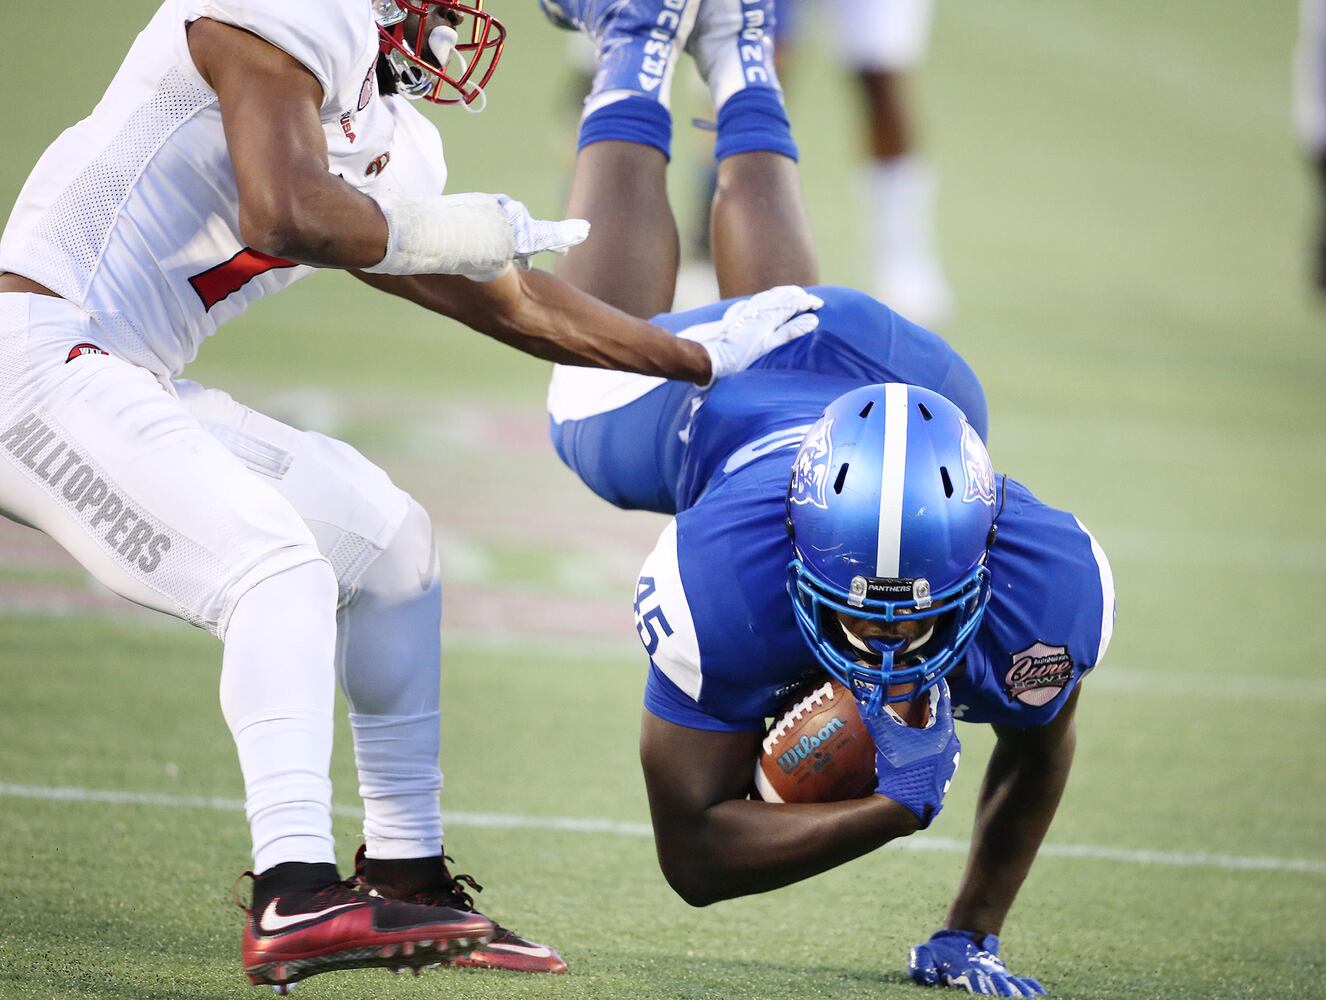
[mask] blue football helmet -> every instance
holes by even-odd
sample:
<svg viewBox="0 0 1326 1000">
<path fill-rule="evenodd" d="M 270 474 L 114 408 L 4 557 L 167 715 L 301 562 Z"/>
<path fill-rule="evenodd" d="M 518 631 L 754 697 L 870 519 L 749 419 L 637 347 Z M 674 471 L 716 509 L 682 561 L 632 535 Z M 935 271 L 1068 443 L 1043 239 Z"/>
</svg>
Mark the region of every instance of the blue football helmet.
<svg viewBox="0 0 1326 1000">
<path fill-rule="evenodd" d="M 789 565 L 790 589 L 798 624 L 813 653 L 826 670 L 855 693 L 865 712 L 876 716 L 884 704 L 921 696 L 957 665 L 974 636 L 991 594 L 986 557 L 994 538 L 999 489 L 986 448 L 959 408 L 938 393 L 916 386 L 892 383 L 853 389 L 830 404 L 802 442 L 794 461 L 787 498 L 788 528 L 795 556 Z M 844 627 L 842 616 L 864 622 L 919 623 L 882 631 L 909 631 L 911 637 L 865 638 Z"/>
</svg>

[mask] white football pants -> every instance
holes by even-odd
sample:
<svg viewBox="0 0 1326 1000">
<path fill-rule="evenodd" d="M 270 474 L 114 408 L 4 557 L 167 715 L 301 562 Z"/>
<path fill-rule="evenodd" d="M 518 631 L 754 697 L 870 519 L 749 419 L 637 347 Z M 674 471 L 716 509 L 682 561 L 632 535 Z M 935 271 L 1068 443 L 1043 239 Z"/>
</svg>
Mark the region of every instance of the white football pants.
<svg viewBox="0 0 1326 1000">
<path fill-rule="evenodd" d="M 779 0 L 777 8 L 779 20 L 777 31 L 779 44 L 797 46 L 801 33 L 814 15 L 823 12 L 828 25 L 827 38 L 838 59 L 853 70 L 903 72 L 914 68 L 923 61 L 927 52 L 933 15 L 933 0 Z"/>
<path fill-rule="evenodd" d="M 0 298 L 0 511 L 53 537 L 103 583 L 130 600 L 191 622 L 224 639 L 221 704 L 240 753 L 257 872 L 285 861 L 333 861 L 329 780 L 333 678 L 339 675 L 350 702 L 367 817 L 365 831 L 377 858 L 436 854 L 442 833 L 437 794 L 442 784 L 437 759 L 440 592 L 427 514 L 354 449 L 318 434 L 297 431 L 188 381 L 164 384 L 145 370 L 96 351 L 98 331 L 83 311 L 60 299 L 4 293 Z"/>
</svg>

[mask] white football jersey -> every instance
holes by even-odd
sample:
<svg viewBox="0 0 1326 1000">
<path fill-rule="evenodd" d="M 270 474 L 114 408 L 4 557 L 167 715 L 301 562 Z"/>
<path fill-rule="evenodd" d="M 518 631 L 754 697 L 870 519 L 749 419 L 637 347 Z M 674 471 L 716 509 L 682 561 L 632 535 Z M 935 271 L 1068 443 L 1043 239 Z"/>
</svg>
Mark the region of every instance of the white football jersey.
<svg viewBox="0 0 1326 1000">
<path fill-rule="evenodd" d="M 217 96 L 197 72 L 187 47 L 186 24 L 203 17 L 238 26 L 267 40 L 300 61 L 323 85 L 321 116 L 329 147 L 330 171 L 367 194 L 399 190 L 418 195 L 441 193 L 447 178 L 441 140 L 434 126 L 403 98 L 379 96 L 375 71 L 379 39 L 368 0 L 167 0 L 136 41 L 100 103 L 89 117 L 64 132 L 40 159 L 22 191 L 0 242 L 0 268 L 41 283 L 88 312 L 103 334 L 103 349 L 162 375 L 176 375 L 195 357 L 202 341 L 260 297 L 281 290 L 313 270 L 259 254 L 245 247 L 240 238 L 237 186 L 224 135 Z"/>
</svg>

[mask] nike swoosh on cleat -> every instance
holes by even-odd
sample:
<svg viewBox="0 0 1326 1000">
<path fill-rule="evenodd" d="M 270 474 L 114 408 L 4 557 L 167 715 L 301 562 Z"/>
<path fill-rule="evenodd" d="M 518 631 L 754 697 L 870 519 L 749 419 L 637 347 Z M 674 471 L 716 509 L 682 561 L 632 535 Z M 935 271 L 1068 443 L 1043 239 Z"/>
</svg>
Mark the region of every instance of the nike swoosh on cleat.
<svg viewBox="0 0 1326 1000">
<path fill-rule="evenodd" d="M 360 907 L 368 904 L 362 903 L 339 904 L 313 913 L 303 913 L 286 916 L 280 915 L 276 909 L 279 898 L 272 900 L 262 914 L 258 922 L 259 929 L 267 933 L 275 933 L 297 924 L 307 923 L 341 910 Z"/>
<path fill-rule="evenodd" d="M 546 946 L 533 947 L 504 943 L 490 943 L 480 947 L 479 951 L 483 952 L 506 951 L 536 958 L 549 958 L 553 956 L 552 950 Z"/>
</svg>

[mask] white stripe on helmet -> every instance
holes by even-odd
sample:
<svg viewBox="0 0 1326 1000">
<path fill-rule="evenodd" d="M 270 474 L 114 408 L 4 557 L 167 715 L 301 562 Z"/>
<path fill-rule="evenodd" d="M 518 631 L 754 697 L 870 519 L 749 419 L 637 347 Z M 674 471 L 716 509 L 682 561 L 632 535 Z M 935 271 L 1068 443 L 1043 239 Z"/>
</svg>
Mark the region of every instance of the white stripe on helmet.
<svg viewBox="0 0 1326 1000">
<path fill-rule="evenodd" d="M 898 382 L 885 385 L 885 421 L 876 572 L 876 577 L 897 578 L 900 574 L 900 557 L 903 505 L 904 475 L 906 466 L 908 427 L 908 387 Z"/>
</svg>

